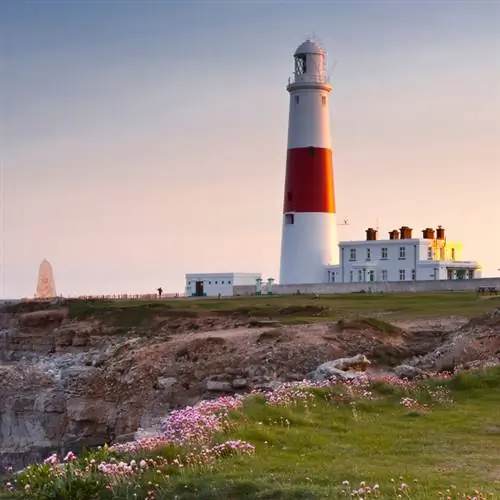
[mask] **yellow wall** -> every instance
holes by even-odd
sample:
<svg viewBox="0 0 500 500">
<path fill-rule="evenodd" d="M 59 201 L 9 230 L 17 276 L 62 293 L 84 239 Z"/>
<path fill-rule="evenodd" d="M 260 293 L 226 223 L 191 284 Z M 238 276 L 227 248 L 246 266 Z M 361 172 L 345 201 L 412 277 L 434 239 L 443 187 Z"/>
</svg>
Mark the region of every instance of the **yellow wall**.
<svg viewBox="0 0 500 500">
<path fill-rule="evenodd" d="M 433 260 L 458 260 L 456 261 L 462 260 L 462 243 L 456 242 L 449 242 L 445 240 L 433 240 L 432 244 L 433 250 Z"/>
</svg>

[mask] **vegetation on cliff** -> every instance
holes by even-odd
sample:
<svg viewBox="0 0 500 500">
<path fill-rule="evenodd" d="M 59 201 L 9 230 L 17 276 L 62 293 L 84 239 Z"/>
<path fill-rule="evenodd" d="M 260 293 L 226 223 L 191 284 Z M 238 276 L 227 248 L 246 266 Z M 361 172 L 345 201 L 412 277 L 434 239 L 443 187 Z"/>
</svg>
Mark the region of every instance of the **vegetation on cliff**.
<svg viewBox="0 0 500 500">
<path fill-rule="evenodd" d="M 179 317 L 194 318 L 213 315 L 276 320 L 283 324 L 296 324 L 337 320 L 350 316 L 361 316 L 381 315 L 392 319 L 426 317 L 443 317 L 451 315 L 471 316 L 490 311 L 500 304 L 500 297 L 494 297 L 488 300 L 479 298 L 475 292 L 441 292 L 432 293 L 374 294 L 365 293 L 312 296 L 302 295 L 247 297 L 233 297 L 220 300 L 208 298 L 204 299 L 179 299 L 146 301 L 130 300 L 111 301 L 67 300 L 69 316 L 75 319 L 103 318 L 111 320 L 125 327 L 144 324 L 156 317 Z"/>
<path fill-rule="evenodd" d="M 360 498 L 407 498 L 418 499 L 441 498 L 500 498 L 499 469 L 500 428 L 497 419 L 500 400 L 500 366 L 470 372 L 463 372 L 412 383 L 388 377 L 379 378 L 359 377 L 350 382 L 295 383 L 285 384 L 272 392 L 236 397 L 223 397 L 172 413 L 165 421 L 162 435 L 138 441 L 87 452 L 78 457 L 70 453 L 65 457 L 50 456 L 44 464 L 34 465 L 5 481 L 5 498 L 60 499 L 221 499 L 267 498 L 308 499 L 355 497 Z"/>
</svg>

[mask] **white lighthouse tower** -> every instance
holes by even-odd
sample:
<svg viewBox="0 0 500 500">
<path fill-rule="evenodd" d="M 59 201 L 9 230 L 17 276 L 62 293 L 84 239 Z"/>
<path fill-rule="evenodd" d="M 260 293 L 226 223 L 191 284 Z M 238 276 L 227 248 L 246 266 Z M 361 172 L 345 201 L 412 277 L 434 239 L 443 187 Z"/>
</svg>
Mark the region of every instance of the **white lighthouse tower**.
<svg viewBox="0 0 500 500">
<path fill-rule="evenodd" d="M 311 40 L 307 40 L 299 46 L 294 55 L 295 71 L 287 87 L 290 97 L 288 140 L 283 215 L 280 272 L 280 284 L 296 284 L 319 283 L 326 281 L 326 264 L 338 264 L 338 247 L 330 130 L 329 107 L 329 95 L 332 89 L 326 75 L 325 52 L 319 44 Z"/>
</svg>

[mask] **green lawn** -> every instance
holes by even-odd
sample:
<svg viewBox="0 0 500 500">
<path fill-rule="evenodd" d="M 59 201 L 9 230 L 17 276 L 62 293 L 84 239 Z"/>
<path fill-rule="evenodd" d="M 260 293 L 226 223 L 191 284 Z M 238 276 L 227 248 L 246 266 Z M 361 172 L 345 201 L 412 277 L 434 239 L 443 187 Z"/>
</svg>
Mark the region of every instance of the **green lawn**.
<svg viewBox="0 0 500 500">
<path fill-rule="evenodd" d="M 338 406 L 328 402 L 318 403 L 315 408 L 274 409 L 254 401 L 246 406 L 241 425 L 230 437 L 246 440 L 256 446 L 255 457 L 227 461 L 217 472 L 187 475 L 184 479 L 177 479 L 164 492 L 164 498 L 173 493 L 184 499 L 249 498 L 343 498 L 341 482 L 348 480 L 352 486 L 364 481 L 370 484 L 378 483 L 388 495 L 383 498 L 393 498 L 391 478 L 398 485 L 402 482 L 408 483 L 413 491 L 410 498 L 419 499 L 438 498 L 438 494 L 449 488 L 456 493 L 478 490 L 489 494 L 488 498 L 500 499 L 500 425 L 499 421 L 500 393 L 500 369 L 496 368 L 485 375 L 462 376 L 447 384 L 451 389 L 455 403 L 438 405 L 426 414 L 410 413 L 398 403 L 401 396 L 398 390 L 387 388 L 389 393 L 377 401 L 355 403 L 356 411 L 348 404 Z M 286 418 L 292 425 L 282 425 L 280 417 Z"/>
<path fill-rule="evenodd" d="M 137 325 L 155 316 L 186 317 L 194 317 L 206 315 L 234 315 L 260 319 L 266 318 L 278 320 L 282 323 L 302 323 L 316 321 L 328 321 L 348 316 L 381 316 L 394 319 L 434 317 L 455 315 L 471 316 L 490 311 L 500 306 L 500 297 L 480 298 L 475 293 L 461 292 L 441 292 L 421 294 L 349 294 L 323 295 L 318 298 L 306 295 L 292 296 L 237 297 L 218 300 L 209 298 L 203 299 L 182 298 L 173 300 L 141 301 L 93 301 L 71 300 L 67 302 L 71 316 L 81 319 L 92 317 L 106 317 L 114 318 L 122 324 Z"/>
</svg>

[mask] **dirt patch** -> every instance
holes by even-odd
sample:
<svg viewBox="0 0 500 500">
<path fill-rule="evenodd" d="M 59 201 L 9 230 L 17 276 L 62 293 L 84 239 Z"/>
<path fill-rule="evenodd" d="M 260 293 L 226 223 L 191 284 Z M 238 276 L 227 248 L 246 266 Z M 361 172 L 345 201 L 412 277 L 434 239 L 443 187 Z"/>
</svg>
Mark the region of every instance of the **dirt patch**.
<svg viewBox="0 0 500 500">
<path fill-rule="evenodd" d="M 260 333 L 256 339 L 256 344 L 269 343 L 276 343 L 280 342 L 291 341 L 294 337 L 293 333 L 285 327 L 281 328 L 277 328 L 263 331 L 264 332 Z"/>
<path fill-rule="evenodd" d="M 66 317 L 67 313 L 66 309 L 61 308 L 57 309 L 49 309 L 23 313 L 19 315 L 19 323 L 21 327 L 27 327 L 42 328 L 51 327 L 55 328 L 60 325 Z"/>
<path fill-rule="evenodd" d="M 493 312 L 485 314 L 471 319 L 462 328 L 470 328 L 485 327 L 489 328 L 500 327 L 500 309 Z"/>
<path fill-rule="evenodd" d="M 320 316 L 330 308 L 325 307 L 309 305 L 303 306 L 298 305 L 296 306 L 292 306 L 280 309 L 277 313 L 281 316 L 288 316 L 292 315 L 297 316 Z"/>
<path fill-rule="evenodd" d="M 225 350 L 225 339 L 218 337 L 207 337 L 205 338 L 199 338 L 194 340 L 183 346 L 176 352 L 175 357 L 177 361 L 184 359 L 195 362 L 199 360 L 201 356 L 207 356 L 211 355 L 215 352 L 219 353 L 221 350 Z"/>
<path fill-rule="evenodd" d="M 400 328 L 392 324 L 376 318 L 367 317 L 369 318 L 364 318 L 347 321 L 342 319 L 337 322 L 337 326 L 344 331 L 364 331 L 371 330 L 378 333 L 383 333 L 392 336 L 400 336 L 404 334 L 404 331 Z"/>
</svg>

